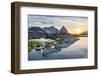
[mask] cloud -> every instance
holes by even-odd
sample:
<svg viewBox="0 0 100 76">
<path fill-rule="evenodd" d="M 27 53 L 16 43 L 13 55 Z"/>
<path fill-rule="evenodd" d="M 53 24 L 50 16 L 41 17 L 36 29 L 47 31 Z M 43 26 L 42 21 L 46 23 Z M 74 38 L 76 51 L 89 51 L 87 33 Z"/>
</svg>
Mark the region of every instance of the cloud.
<svg viewBox="0 0 100 76">
<path fill-rule="evenodd" d="M 50 16 L 36 15 L 29 15 L 28 18 L 29 23 L 28 21 L 29 25 L 28 23 L 29 27 L 35 27 L 33 26 L 43 27 L 54 26 L 59 29 L 60 28 L 63 26 L 66 26 L 68 28 L 74 28 L 75 27 L 84 25 L 86 27 L 85 25 L 88 25 L 88 18 L 86 17 L 73 17 L 69 16 L 71 17 L 67 16 Z"/>
</svg>

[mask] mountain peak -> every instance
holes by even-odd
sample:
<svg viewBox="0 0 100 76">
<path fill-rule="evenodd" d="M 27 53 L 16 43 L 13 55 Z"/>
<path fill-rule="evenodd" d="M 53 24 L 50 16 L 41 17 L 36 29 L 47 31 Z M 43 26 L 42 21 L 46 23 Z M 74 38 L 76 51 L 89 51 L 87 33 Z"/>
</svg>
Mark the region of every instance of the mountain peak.
<svg viewBox="0 0 100 76">
<path fill-rule="evenodd" d="M 63 26 L 62 26 L 59 32 L 61 34 L 69 33 L 68 32 L 68 30 Z"/>
</svg>

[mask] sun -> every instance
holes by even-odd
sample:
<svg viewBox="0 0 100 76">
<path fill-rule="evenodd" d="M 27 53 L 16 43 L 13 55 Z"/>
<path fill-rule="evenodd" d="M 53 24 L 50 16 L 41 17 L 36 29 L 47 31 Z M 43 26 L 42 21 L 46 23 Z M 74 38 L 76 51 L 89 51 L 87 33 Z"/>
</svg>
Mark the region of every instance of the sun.
<svg viewBox="0 0 100 76">
<path fill-rule="evenodd" d="M 79 28 L 77 29 L 76 30 L 76 34 L 79 34 L 83 31 Z"/>
</svg>

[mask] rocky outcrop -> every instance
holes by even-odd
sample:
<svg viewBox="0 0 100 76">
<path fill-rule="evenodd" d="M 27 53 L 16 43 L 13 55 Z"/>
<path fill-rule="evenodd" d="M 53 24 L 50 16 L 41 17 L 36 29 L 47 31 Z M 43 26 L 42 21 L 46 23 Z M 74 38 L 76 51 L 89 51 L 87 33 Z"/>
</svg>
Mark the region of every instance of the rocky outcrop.
<svg viewBox="0 0 100 76">
<path fill-rule="evenodd" d="M 58 31 L 60 31 L 53 26 L 50 27 L 44 27 L 43 29 L 46 33 L 47 34 L 47 38 L 52 39 L 56 39 L 57 37 Z"/>
<path fill-rule="evenodd" d="M 59 32 L 57 36 L 57 38 L 63 38 L 64 39 L 72 37 L 72 36 L 64 26 L 63 25 Z"/>
<path fill-rule="evenodd" d="M 62 26 L 59 32 L 59 34 L 67 34 L 68 32 L 68 30 L 63 26 Z"/>
</svg>

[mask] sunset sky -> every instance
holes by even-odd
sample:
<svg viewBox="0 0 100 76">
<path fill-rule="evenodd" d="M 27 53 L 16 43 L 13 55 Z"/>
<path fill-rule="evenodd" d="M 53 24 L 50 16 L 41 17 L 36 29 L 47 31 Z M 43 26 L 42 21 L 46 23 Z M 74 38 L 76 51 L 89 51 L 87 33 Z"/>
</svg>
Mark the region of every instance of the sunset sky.
<svg viewBox="0 0 100 76">
<path fill-rule="evenodd" d="M 36 15 L 29 15 L 28 18 L 28 26 L 31 27 L 42 27 L 40 28 L 54 26 L 56 28 L 60 30 L 61 27 L 64 26 L 65 26 L 68 31 L 69 32 L 73 34 L 78 34 L 82 32 L 88 31 L 88 18 L 86 17 L 77 17 L 71 16 L 73 17 L 69 16 L 50 16 Z"/>
</svg>

